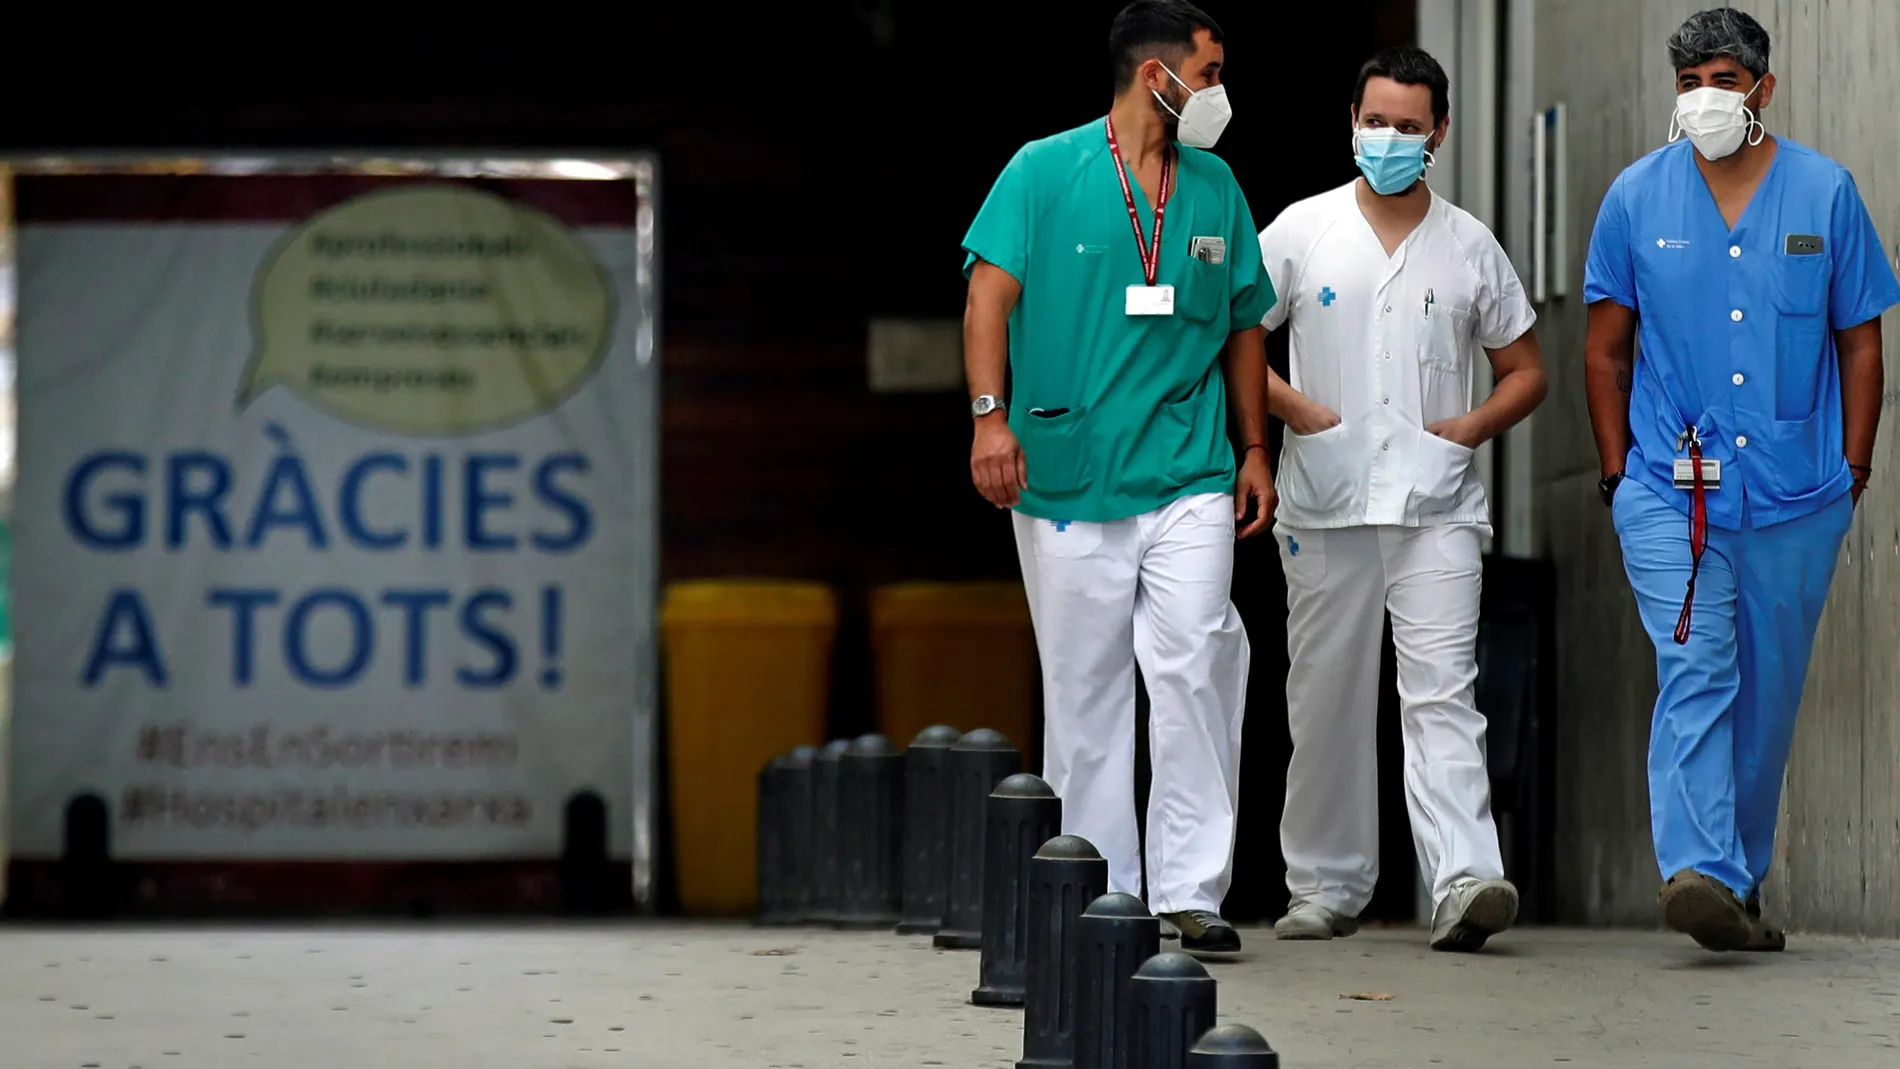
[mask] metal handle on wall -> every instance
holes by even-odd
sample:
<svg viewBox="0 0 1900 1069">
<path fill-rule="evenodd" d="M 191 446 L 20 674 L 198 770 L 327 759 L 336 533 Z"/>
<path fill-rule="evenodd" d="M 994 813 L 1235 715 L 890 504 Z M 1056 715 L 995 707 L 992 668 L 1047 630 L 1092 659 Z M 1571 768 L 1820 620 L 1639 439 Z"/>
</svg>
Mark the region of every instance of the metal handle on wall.
<svg viewBox="0 0 1900 1069">
<path fill-rule="evenodd" d="M 1567 106 L 1561 102 L 1549 108 L 1550 163 L 1551 223 L 1549 281 L 1552 295 L 1558 297 L 1569 296 L 1569 197 L 1567 138 Z"/>
<path fill-rule="evenodd" d="M 1549 242 L 1548 238 L 1549 148 L 1548 113 L 1539 113 L 1534 117 L 1532 135 L 1532 188 L 1531 223 L 1533 301 L 1539 303 L 1546 301 L 1549 295 Z"/>
</svg>

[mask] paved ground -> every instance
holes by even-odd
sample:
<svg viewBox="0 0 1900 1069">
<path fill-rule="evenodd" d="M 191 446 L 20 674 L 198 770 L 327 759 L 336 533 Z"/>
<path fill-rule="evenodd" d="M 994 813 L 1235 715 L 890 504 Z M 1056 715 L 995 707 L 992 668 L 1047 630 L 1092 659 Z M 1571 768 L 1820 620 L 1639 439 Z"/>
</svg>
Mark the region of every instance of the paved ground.
<svg viewBox="0 0 1900 1069">
<path fill-rule="evenodd" d="M 619 1066 L 660 1069 L 1009 1067 L 1019 1053 L 1020 1013 L 968 1006 L 978 959 L 895 936 L 677 925 L 461 927 L 427 924 L 383 927 L 108 929 L 0 928 L 0 1065 L 8 1069 L 336 1069 L 562 1069 Z M 1517 932 L 1481 958 L 1431 956 L 1414 930 L 1370 932 L 1329 945 L 1275 944 L 1254 931 L 1250 958 L 1217 969 L 1223 1018 L 1255 1025 L 1281 1049 L 1284 1069 L 1579 1067 L 1899 1066 L 1900 945 L 1803 938 L 1781 958 L 1714 957 L 1657 934 Z M 1390 995 L 1390 1001 L 1343 1001 L 1349 994 Z"/>
</svg>

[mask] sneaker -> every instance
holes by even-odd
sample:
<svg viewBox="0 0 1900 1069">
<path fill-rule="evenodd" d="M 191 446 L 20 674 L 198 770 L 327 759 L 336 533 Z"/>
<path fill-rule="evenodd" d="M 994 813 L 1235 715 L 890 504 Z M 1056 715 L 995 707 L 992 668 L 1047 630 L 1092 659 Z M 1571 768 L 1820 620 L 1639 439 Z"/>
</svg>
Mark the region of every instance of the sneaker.
<svg viewBox="0 0 1900 1069">
<path fill-rule="evenodd" d="M 1689 936 L 1702 947 L 1712 951 L 1723 952 L 1747 949 L 1754 936 L 1757 922 L 1734 892 L 1716 880 L 1693 870 L 1685 870 L 1672 876 L 1662 889 L 1659 902 L 1665 923 L 1669 928 Z"/>
<path fill-rule="evenodd" d="M 1182 950 L 1192 953 L 1227 954 L 1238 952 L 1241 948 L 1241 941 L 1236 930 L 1216 913 L 1205 910 L 1189 910 L 1159 915 L 1164 924 L 1171 925 L 1178 931 Z"/>
<path fill-rule="evenodd" d="M 1743 906 L 1751 921 L 1751 930 L 1749 940 L 1741 949 L 1748 952 L 1779 952 L 1785 950 L 1786 938 L 1784 932 L 1763 922 L 1759 891 L 1750 895 Z"/>
<path fill-rule="evenodd" d="M 1274 923 L 1275 937 L 1281 940 L 1320 941 L 1349 936 L 1357 932 L 1359 925 L 1357 918 L 1343 916 L 1321 905 L 1296 900 L 1286 915 Z"/>
<path fill-rule="evenodd" d="M 1470 953 L 1481 949 L 1489 938 L 1507 930 L 1515 921 L 1519 905 L 1519 896 L 1513 885 L 1504 879 L 1484 880 L 1471 879 L 1455 885 L 1449 898 L 1439 909 L 1440 916 L 1434 925 L 1430 946 L 1433 950 Z"/>
</svg>

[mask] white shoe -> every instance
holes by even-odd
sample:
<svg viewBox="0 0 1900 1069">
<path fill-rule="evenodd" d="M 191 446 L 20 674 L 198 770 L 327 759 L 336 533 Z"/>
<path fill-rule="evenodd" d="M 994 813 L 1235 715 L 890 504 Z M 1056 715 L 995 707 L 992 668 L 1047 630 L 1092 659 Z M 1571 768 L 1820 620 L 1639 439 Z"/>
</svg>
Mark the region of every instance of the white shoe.
<svg viewBox="0 0 1900 1069">
<path fill-rule="evenodd" d="M 1435 950 L 1453 952 L 1473 952 L 1479 950 L 1489 938 L 1509 929 L 1515 921 L 1519 905 L 1519 896 L 1513 885 L 1504 879 L 1488 880 L 1468 879 L 1455 885 L 1449 898 L 1440 907 L 1433 928 L 1431 947 Z"/>
<path fill-rule="evenodd" d="M 1275 938 L 1282 940 L 1322 941 L 1354 934 L 1360 928 L 1357 919 L 1343 916 L 1321 905 L 1296 900 L 1286 915 L 1274 923 Z"/>
</svg>

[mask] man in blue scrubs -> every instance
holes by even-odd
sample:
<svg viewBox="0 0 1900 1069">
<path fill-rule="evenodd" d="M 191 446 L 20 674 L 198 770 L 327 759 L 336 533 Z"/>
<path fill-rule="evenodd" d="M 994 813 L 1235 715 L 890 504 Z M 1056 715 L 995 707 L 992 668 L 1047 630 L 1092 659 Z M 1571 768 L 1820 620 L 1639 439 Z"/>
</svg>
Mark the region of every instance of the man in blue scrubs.
<svg viewBox="0 0 1900 1069">
<path fill-rule="evenodd" d="M 1625 169 L 1605 196 L 1591 240 L 1585 282 L 1589 406 L 1609 503 L 1640 614 L 1657 651 L 1658 697 L 1653 716 L 1648 770 L 1654 844 L 1664 883 L 1660 906 L 1666 923 L 1710 950 L 1780 950 L 1786 939 L 1761 921 L 1758 892 L 1770 866 L 1780 791 L 1814 636 L 1854 507 L 1868 482 L 1883 389 L 1880 315 L 1900 301 L 1900 287 L 1852 178 L 1842 166 L 1804 146 L 1768 135 L 1761 120 L 1775 96 L 1768 35 L 1755 19 L 1725 7 L 1693 15 L 1667 42 L 1679 92 L 1668 144 Z"/>
</svg>

